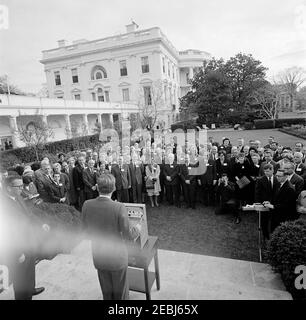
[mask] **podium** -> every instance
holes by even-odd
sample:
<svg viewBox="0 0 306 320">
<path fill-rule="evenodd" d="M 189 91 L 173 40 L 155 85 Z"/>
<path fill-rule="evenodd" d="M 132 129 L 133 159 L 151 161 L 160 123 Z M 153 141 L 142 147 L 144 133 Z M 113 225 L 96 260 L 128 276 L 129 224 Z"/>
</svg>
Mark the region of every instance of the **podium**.
<svg viewBox="0 0 306 320">
<path fill-rule="evenodd" d="M 144 293 L 146 294 L 146 299 L 151 301 L 151 289 L 153 285 L 154 281 L 156 281 L 157 290 L 160 290 L 160 277 L 159 272 L 158 251 L 157 247 L 158 237 L 154 236 L 148 236 L 148 239 L 142 248 L 137 244 L 135 245 L 131 244 L 128 249 L 129 253 L 128 264 L 128 270 L 129 290 Z M 149 265 L 154 257 L 154 261 L 155 271 L 153 272 L 149 271 Z"/>
<path fill-rule="evenodd" d="M 262 262 L 262 244 L 261 235 L 262 231 L 261 224 L 261 213 L 264 212 L 268 212 L 269 210 L 270 209 L 265 207 L 261 204 L 252 204 L 254 205 L 249 205 L 242 207 L 242 210 L 245 211 L 256 211 L 258 215 L 258 243 L 259 257 L 259 261 Z"/>
</svg>

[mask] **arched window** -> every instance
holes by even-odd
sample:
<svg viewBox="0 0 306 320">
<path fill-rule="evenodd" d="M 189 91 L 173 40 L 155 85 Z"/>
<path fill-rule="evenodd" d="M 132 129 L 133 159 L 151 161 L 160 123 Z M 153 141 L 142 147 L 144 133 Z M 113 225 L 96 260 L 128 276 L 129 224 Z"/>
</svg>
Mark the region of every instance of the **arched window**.
<svg viewBox="0 0 306 320">
<path fill-rule="evenodd" d="M 91 80 L 99 80 L 105 78 L 107 78 L 107 73 L 104 67 L 100 66 L 96 66 L 92 69 L 91 74 Z"/>
</svg>

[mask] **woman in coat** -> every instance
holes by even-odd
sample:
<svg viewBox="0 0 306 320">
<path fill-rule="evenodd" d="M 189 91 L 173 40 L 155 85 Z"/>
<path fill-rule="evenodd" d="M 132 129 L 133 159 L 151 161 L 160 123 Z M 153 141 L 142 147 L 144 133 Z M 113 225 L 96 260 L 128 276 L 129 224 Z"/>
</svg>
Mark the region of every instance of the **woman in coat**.
<svg viewBox="0 0 306 320">
<path fill-rule="evenodd" d="M 158 197 L 161 190 L 159 178 L 160 176 L 160 168 L 158 164 L 156 162 L 154 158 L 152 160 L 152 164 L 148 164 L 145 169 L 145 173 L 146 175 L 145 179 L 146 183 L 145 183 L 149 199 L 150 199 L 151 205 L 153 207 L 154 207 L 154 203 L 157 207 L 159 206 L 158 201 Z"/>
</svg>

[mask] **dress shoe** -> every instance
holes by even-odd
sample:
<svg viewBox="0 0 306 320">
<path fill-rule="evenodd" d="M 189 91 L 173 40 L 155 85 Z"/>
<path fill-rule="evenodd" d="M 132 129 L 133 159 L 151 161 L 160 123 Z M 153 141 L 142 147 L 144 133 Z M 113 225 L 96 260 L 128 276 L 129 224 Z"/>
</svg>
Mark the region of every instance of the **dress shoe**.
<svg viewBox="0 0 306 320">
<path fill-rule="evenodd" d="M 34 296 L 39 294 L 43 292 L 45 289 L 44 287 L 38 287 L 40 288 L 35 288 L 32 294 Z"/>
</svg>

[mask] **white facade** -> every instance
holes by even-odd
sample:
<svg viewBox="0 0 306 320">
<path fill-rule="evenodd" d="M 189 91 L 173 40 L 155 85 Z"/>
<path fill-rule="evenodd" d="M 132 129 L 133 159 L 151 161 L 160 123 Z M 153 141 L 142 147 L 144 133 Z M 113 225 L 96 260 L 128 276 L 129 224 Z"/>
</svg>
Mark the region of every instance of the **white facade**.
<svg viewBox="0 0 306 320">
<path fill-rule="evenodd" d="M 93 134 L 97 123 L 101 124 L 102 128 L 111 127 L 116 119 L 129 119 L 129 115 L 138 113 L 138 106 L 127 103 L 119 103 L 82 101 L 42 98 L 12 95 L 0 95 L 0 148 L 4 150 L 4 145 L 5 141 L 12 141 L 14 147 L 20 147 L 24 146 L 23 142 L 19 139 L 18 129 L 27 127 L 36 116 L 40 116 L 45 123 L 52 129 L 54 136 L 50 141 L 62 140 L 72 137 L 72 131 L 74 127 L 78 128 L 82 127 L 82 133 L 87 134 Z"/>
<path fill-rule="evenodd" d="M 44 63 L 49 96 L 53 98 L 78 99 L 85 101 L 91 101 L 95 100 L 115 102 L 127 102 L 138 104 L 142 96 L 147 94 L 154 100 L 152 87 L 158 87 L 162 97 L 162 102 L 159 108 L 159 119 L 163 121 L 166 127 L 175 121 L 179 110 L 179 98 L 187 93 L 191 89 L 187 79 L 193 78 L 194 73 L 203 66 L 203 61 L 210 59 L 210 54 L 197 50 L 188 50 L 179 52 L 171 43 L 158 27 L 142 30 L 136 30 L 136 24 L 127 25 L 127 33 L 92 41 L 82 40 L 75 41 L 72 45 L 67 45 L 65 40 L 58 41 L 58 48 L 43 51 L 43 57 L 40 63 Z M 149 91 L 143 87 L 150 87 Z"/>
</svg>

